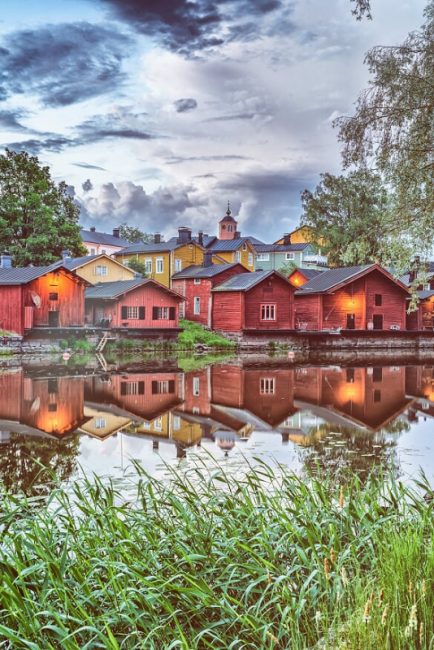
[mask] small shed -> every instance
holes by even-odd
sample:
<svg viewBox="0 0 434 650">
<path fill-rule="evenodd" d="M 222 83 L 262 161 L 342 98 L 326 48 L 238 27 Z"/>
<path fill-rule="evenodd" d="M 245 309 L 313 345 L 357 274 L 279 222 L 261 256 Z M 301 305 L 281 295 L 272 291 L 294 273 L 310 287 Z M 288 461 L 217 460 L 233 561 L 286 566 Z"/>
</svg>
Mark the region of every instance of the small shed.
<svg viewBox="0 0 434 650">
<path fill-rule="evenodd" d="M 294 288 L 285 277 L 276 271 L 258 271 L 250 273 L 236 275 L 224 283 L 212 289 L 213 296 L 212 315 L 212 325 L 213 329 L 232 332 L 250 331 L 273 331 L 292 330 L 294 326 L 293 300 Z"/>
<path fill-rule="evenodd" d="M 349 330 L 406 330 L 406 308 L 409 291 L 406 286 L 377 264 L 332 269 L 317 275 L 295 292 L 295 329 L 308 330 L 331 331 L 344 329 Z"/>
<path fill-rule="evenodd" d="M 85 294 L 86 324 L 113 329 L 168 330 L 177 330 L 179 322 L 179 305 L 184 300 L 182 296 L 152 279 L 136 278 L 132 280 L 103 283 L 88 288 Z"/>
</svg>

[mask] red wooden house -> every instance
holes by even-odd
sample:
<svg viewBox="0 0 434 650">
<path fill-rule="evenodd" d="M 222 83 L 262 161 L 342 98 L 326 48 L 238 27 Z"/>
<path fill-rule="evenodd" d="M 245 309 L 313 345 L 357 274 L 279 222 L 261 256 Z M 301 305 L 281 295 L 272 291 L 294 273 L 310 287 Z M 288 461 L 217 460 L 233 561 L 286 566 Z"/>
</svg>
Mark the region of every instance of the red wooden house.
<svg viewBox="0 0 434 650">
<path fill-rule="evenodd" d="M 289 275 L 288 278 L 289 282 L 296 287 L 300 287 L 302 286 L 321 273 L 326 269 L 320 270 L 299 268 L 295 268 Z"/>
<path fill-rule="evenodd" d="M 425 330 L 434 331 L 434 290 L 417 291 L 419 301 L 416 309 L 407 314 L 407 330 Z"/>
<path fill-rule="evenodd" d="M 321 273 L 305 284 L 295 294 L 295 329 L 308 330 L 338 330 L 342 329 L 355 330 L 406 330 L 406 309 L 409 292 L 407 287 L 377 264 L 333 269 Z"/>
<path fill-rule="evenodd" d="M 212 313 L 212 325 L 213 329 L 232 332 L 249 331 L 273 331 L 292 330 L 294 326 L 293 300 L 294 288 L 285 277 L 276 271 L 258 271 L 250 273 L 236 275 L 224 283 L 212 289 L 213 296 Z"/>
<path fill-rule="evenodd" d="M 50 266 L 36 267 L 14 268 L 10 266 L 0 268 L 0 328 L 21 335 L 35 328 L 47 327 L 54 328 L 80 327 L 84 325 L 84 292 L 87 282 L 64 267 L 59 262 Z"/>
<path fill-rule="evenodd" d="M 117 329 L 123 329 L 127 328 L 147 332 L 164 330 L 176 334 L 178 330 L 179 316 L 179 305 L 184 299 L 183 297 L 154 280 L 141 278 L 136 278 L 132 280 L 102 283 L 88 288 L 85 294 L 86 323 L 102 327 Z"/>
<path fill-rule="evenodd" d="M 225 282 L 235 275 L 248 272 L 246 268 L 237 262 L 232 264 L 212 264 L 201 266 L 190 266 L 184 270 L 177 273 L 172 277 L 172 285 L 173 289 L 185 297 L 185 304 L 181 306 L 182 314 L 186 319 L 200 323 L 211 328 L 212 298 L 212 288 Z"/>
</svg>

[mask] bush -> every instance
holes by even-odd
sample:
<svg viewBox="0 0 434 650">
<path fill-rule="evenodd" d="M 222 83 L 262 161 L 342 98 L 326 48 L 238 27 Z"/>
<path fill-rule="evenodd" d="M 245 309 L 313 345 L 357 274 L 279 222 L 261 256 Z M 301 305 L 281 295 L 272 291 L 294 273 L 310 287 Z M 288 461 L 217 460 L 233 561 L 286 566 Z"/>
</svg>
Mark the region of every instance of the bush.
<svg viewBox="0 0 434 650">
<path fill-rule="evenodd" d="M 187 320 L 182 320 L 179 325 L 185 330 L 178 335 L 178 347 L 185 349 L 192 349 L 199 344 L 209 347 L 221 349 L 232 349 L 236 347 L 235 343 L 216 333 L 207 329 L 201 325 Z"/>
</svg>

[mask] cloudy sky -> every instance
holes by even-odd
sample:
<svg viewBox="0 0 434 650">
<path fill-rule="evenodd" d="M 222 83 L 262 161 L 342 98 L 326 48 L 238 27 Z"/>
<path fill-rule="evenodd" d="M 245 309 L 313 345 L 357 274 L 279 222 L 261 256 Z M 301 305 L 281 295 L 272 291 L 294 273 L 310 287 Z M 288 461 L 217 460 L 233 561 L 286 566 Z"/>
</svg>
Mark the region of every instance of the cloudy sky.
<svg viewBox="0 0 434 650">
<path fill-rule="evenodd" d="M 253 234 L 270 242 L 299 223 L 301 189 L 313 189 L 324 171 L 339 172 L 339 147 L 331 123 L 335 116 L 350 113 L 357 95 L 369 80 L 363 61 L 364 53 L 372 46 L 398 43 L 422 24 L 425 0 L 373 0 L 373 21 L 357 22 L 351 15 L 351 0 L 21 0 L 17 2 L 0 1 L 0 146 L 26 150 L 51 167 L 53 178 L 67 181 L 82 207 L 81 224 L 107 230 L 125 221 L 148 232 L 160 231 L 170 236 L 180 224 L 213 233 L 229 199 L 243 234 Z"/>
</svg>

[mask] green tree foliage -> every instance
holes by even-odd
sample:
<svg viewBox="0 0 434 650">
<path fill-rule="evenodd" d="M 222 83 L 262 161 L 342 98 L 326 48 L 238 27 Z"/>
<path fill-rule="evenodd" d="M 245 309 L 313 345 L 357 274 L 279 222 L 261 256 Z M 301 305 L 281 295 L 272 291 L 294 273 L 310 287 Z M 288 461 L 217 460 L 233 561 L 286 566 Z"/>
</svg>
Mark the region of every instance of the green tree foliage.
<svg viewBox="0 0 434 650">
<path fill-rule="evenodd" d="M 149 243 L 152 239 L 152 234 L 143 232 L 138 228 L 129 225 L 125 223 L 120 225 L 119 229 L 121 238 L 132 243 Z"/>
<path fill-rule="evenodd" d="M 402 45 L 391 47 L 376 47 L 369 51 L 365 60 L 371 74 L 370 86 L 359 95 L 354 116 L 339 118 L 336 123 L 340 130 L 339 137 L 343 144 L 343 159 L 345 167 L 361 168 L 367 164 L 377 170 L 393 190 L 395 222 L 416 244 L 421 252 L 430 250 L 434 231 L 434 13 L 434 1 L 430 0 L 425 11 L 425 23 L 420 30 L 410 33 Z"/>
<path fill-rule="evenodd" d="M 51 178 L 49 168 L 41 166 L 37 157 L 31 156 L 25 152 L 16 152 L 6 149 L 5 154 L 0 156 L 0 248 L 9 252 L 14 258 L 15 266 L 40 265 L 48 264 L 60 259 L 62 250 L 68 249 L 72 255 L 80 256 L 86 253 L 81 241 L 78 221 L 79 209 L 67 192 L 67 185 L 63 182 L 56 184 Z"/>
<path fill-rule="evenodd" d="M 144 263 L 138 260 L 134 259 L 130 259 L 127 266 L 138 274 L 145 278 L 149 276 L 148 275 L 146 271 L 146 268 Z"/>
<path fill-rule="evenodd" d="M 394 235 L 396 224 L 390 209 L 390 198 L 379 176 L 365 169 L 351 172 L 346 176 L 337 176 L 327 173 L 321 175 L 321 181 L 314 191 L 305 190 L 302 194 L 303 213 L 301 223 L 311 228 L 317 240 L 323 240 L 321 247 L 322 252 L 327 254 L 331 265 L 350 265 L 377 262 L 386 266 L 393 263 L 398 258 L 408 260 L 410 256 L 410 247 L 406 241 Z"/>
</svg>

